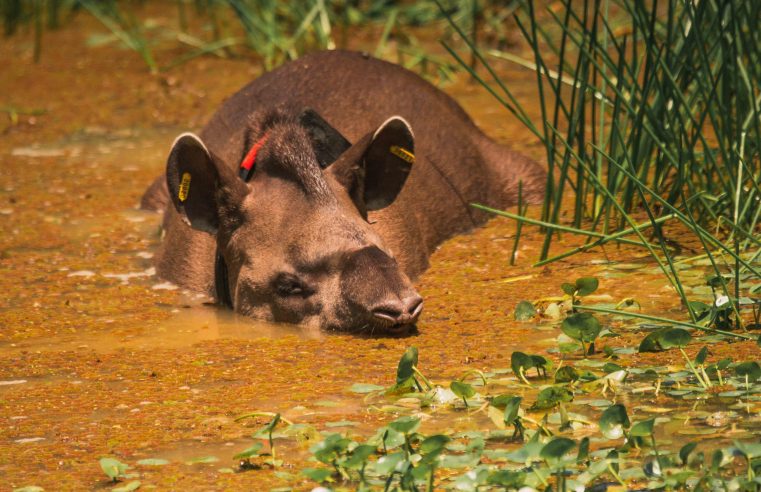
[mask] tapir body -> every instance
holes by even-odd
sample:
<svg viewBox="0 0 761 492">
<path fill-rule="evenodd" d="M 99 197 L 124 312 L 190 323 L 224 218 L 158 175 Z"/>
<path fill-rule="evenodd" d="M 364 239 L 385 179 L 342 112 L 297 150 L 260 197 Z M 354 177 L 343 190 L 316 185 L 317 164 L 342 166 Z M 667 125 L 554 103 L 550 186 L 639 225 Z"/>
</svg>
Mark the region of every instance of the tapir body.
<svg viewBox="0 0 761 492">
<path fill-rule="evenodd" d="M 488 216 L 468 205 L 475 202 L 501 208 L 516 204 L 519 181 L 528 202 L 542 198 L 546 174 L 535 162 L 489 139 L 454 100 L 412 72 L 361 53 L 330 51 L 304 56 L 256 79 L 226 101 L 197 136 L 179 138 L 170 156 L 166 175 L 146 190 L 142 207 L 164 211 L 165 238 L 155 258 L 158 275 L 186 288 L 219 297 L 229 288 L 230 303 L 237 311 L 262 319 L 307 324 L 329 329 L 393 332 L 413 324 L 420 312 L 421 302 L 410 281 L 427 268 L 429 255 L 444 240 L 485 222 Z M 256 161 L 250 181 L 239 177 L 239 166 L 254 153 Z M 310 126 L 305 110 L 324 125 Z M 394 177 L 397 167 L 404 170 L 399 180 Z M 377 185 L 385 179 L 394 185 Z M 215 204 L 206 212 L 207 201 Z"/>
</svg>

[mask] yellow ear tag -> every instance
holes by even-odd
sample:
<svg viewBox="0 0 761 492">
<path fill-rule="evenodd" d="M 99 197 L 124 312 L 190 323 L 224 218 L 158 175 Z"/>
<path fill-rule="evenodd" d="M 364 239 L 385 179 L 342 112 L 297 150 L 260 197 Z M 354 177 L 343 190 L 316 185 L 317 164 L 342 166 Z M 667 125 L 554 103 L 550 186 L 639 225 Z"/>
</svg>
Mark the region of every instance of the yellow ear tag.
<svg viewBox="0 0 761 492">
<path fill-rule="evenodd" d="M 187 172 L 183 173 L 181 182 L 179 188 L 178 195 L 179 201 L 184 202 L 187 198 L 188 194 L 191 180 L 191 174 Z"/>
<path fill-rule="evenodd" d="M 415 160 L 414 154 L 403 148 L 395 145 L 390 147 L 390 152 L 401 159 L 411 164 L 414 164 Z"/>
</svg>

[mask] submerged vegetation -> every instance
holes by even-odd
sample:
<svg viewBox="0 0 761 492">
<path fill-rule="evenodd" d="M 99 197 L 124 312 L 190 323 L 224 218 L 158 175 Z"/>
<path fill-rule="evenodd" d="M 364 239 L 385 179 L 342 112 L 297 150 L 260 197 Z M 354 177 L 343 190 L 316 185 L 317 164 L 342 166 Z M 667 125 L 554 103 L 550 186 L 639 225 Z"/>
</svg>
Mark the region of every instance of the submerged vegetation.
<svg viewBox="0 0 761 492">
<path fill-rule="evenodd" d="M 387 422 L 369 436 L 354 432 L 334 432 L 330 427 L 351 427 L 351 422 L 330 423 L 321 431 L 310 425 L 286 421 L 278 414 L 254 412 L 239 416 L 237 422 L 257 417 L 267 423 L 251 435 L 255 443 L 234 456 L 238 466 L 219 469 L 229 474 L 266 468 L 291 482 L 304 484 L 303 480 L 339 490 L 430 491 L 443 489 L 465 491 L 502 490 L 757 490 L 761 479 L 761 449 L 752 434 L 758 430 L 761 368 L 756 361 L 715 359 L 708 346 L 725 335 L 650 325 L 634 326 L 610 309 L 603 320 L 577 310 L 587 306 L 604 312 L 606 304 L 588 305 L 580 300 L 592 296 L 598 286 L 597 278 L 585 277 L 562 285 L 560 316 L 550 320 L 545 307 L 542 317 L 553 325 L 562 321 L 562 332 L 550 352 L 559 358 L 558 364 L 541 355 L 512 352 L 510 368 L 494 368 L 488 371 L 470 370 L 448 384 L 426 376 L 417 347 L 411 346 L 401 355 L 391 387 L 358 382 L 348 390 L 363 397 L 367 413 L 389 416 Z M 608 343 L 631 329 L 647 331 L 637 352 L 680 351 L 685 364 L 653 365 L 632 362 L 636 349 Z M 298 471 L 287 465 L 289 457 L 276 452 L 277 442 L 298 441 L 307 444 L 313 464 Z M 139 474 L 127 475 L 128 465 L 106 456 L 100 463 L 109 479 L 139 484 Z M 693 357 L 686 354 L 686 345 L 703 345 Z M 218 458 L 209 456 L 200 459 L 212 464 Z"/>
</svg>

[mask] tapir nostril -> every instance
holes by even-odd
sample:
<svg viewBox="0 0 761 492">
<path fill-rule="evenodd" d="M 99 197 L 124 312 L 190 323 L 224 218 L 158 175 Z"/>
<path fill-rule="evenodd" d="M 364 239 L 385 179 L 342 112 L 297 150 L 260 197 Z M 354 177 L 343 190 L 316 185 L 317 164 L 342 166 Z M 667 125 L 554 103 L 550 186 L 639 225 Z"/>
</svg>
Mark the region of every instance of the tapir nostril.
<svg viewBox="0 0 761 492">
<path fill-rule="evenodd" d="M 409 316 L 410 322 L 414 322 L 419 316 L 422 311 L 423 305 L 423 300 L 421 296 L 415 293 L 415 294 L 404 299 L 402 301 L 405 307 L 405 311 Z"/>
<path fill-rule="evenodd" d="M 401 301 L 398 300 L 394 301 L 387 301 L 382 304 L 377 306 L 371 310 L 373 316 L 381 320 L 395 324 L 402 322 L 404 317 L 404 306 Z"/>
<path fill-rule="evenodd" d="M 422 310 L 422 299 L 419 295 L 415 294 L 401 299 L 387 300 L 371 309 L 372 315 L 377 319 L 392 325 L 405 325 L 415 323 Z"/>
</svg>

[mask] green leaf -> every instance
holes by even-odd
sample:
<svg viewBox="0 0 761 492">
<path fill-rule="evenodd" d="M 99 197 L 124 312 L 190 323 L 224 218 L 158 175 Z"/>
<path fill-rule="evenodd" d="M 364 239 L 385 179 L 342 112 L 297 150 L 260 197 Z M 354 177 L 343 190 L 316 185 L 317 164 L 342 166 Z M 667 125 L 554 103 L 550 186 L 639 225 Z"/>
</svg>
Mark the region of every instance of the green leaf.
<svg viewBox="0 0 761 492">
<path fill-rule="evenodd" d="M 308 442 L 317 442 L 322 437 L 314 426 L 307 424 L 290 424 L 278 434 L 286 438 L 294 439 L 301 443 Z"/>
<path fill-rule="evenodd" d="M 393 449 L 398 447 L 404 444 L 406 440 L 403 434 L 389 427 L 384 427 L 380 435 L 381 442 L 386 449 Z"/>
<path fill-rule="evenodd" d="M 471 468 L 476 466 L 480 461 L 480 453 L 469 453 L 467 454 L 457 455 L 449 454 L 441 456 L 440 466 L 443 468 Z"/>
<path fill-rule="evenodd" d="M 722 286 L 722 281 L 721 276 L 717 275 L 715 275 L 706 278 L 706 285 L 710 286 L 714 288 L 721 288 Z"/>
<path fill-rule="evenodd" d="M 642 353 L 647 352 L 658 352 L 663 350 L 660 344 L 660 342 L 662 335 L 667 328 L 649 333 L 641 342 L 638 348 L 638 352 Z"/>
<path fill-rule="evenodd" d="M 699 366 L 704 364 L 707 358 L 708 353 L 708 349 L 704 346 L 698 353 L 696 356 L 694 363 Z"/>
<path fill-rule="evenodd" d="M 697 446 L 697 443 L 693 442 L 689 442 L 680 449 L 679 454 L 680 459 L 683 466 L 687 466 L 689 456 L 692 452 Z"/>
<path fill-rule="evenodd" d="M 576 293 L 576 289 L 575 285 L 568 283 L 563 283 L 562 285 L 561 283 L 561 288 L 566 295 L 572 296 Z"/>
<path fill-rule="evenodd" d="M 306 468 L 301 471 L 302 475 L 316 482 L 321 483 L 327 481 L 332 475 L 332 471 L 328 469 L 322 468 Z"/>
<path fill-rule="evenodd" d="M 450 384 L 450 388 L 454 394 L 460 398 L 466 399 L 471 398 L 475 396 L 476 392 L 474 388 L 470 384 L 459 381 L 452 381 Z"/>
<path fill-rule="evenodd" d="M 519 412 L 520 408 L 520 404 L 522 400 L 522 397 L 512 397 L 506 402 L 504 416 L 504 420 L 505 424 L 510 425 L 514 423 L 518 417 Z"/>
<path fill-rule="evenodd" d="M 413 346 L 407 349 L 401 358 L 398 365 L 396 384 L 398 385 L 402 385 L 413 377 L 414 373 L 413 368 L 417 366 L 418 362 L 418 349 Z"/>
<path fill-rule="evenodd" d="M 570 316 L 564 320 L 561 326 L 561 330 L 568 336 L 573 339 L 587 343 L 592 342 L 597 338 L 601 330 L 601 326 L 598 320 L 590 313 L 577 313 Z"/>
<path fill-rule="evenodd" d="M 352 450 L 349 458 L 342 463 L 345 468 L 352 469 L 360 469 L 367 461 L 370 456 L 376 452 L 376 447 L 371 445 L 364 444 L 358 446 Z"/>
<path fill-rule="evenodd" d="M 204 456 L 200 457 L 194 458 L 185 462 L 187 465 L 202 464 L 209 464 L 214 463 L 219 461 L 219 458 L 215 456 Z"/>
<path fill-rule="evenodd" d="M 602 433 L 607 439 L 618 439 L 624 435 L 624 430 L 629 428 L 630 422 L 625 407 L 620 404 L 609 406 L 603 413 L 600 419 L 599 426 Z"/>
<path fill-rule="evenodd" d="M 543 368 L 547 366 L 549 362 L 545 357 L 538 355 L 530 355 L 533 365 L 533 367 L 538 368 Z"/>
<path fill-rule="evenodd" d="M 418 480 L 418 481 L 427 479 L 433 469 L 431 463 L 425 460 L 422 460 L 418 462 L 416 466 L 407 468 L 402 477 L 402 483 L 408 483 L 409 479 Z"/>
<path fill-rule="evenodd" d="M 451 441 L 451 438 L 445 435 L 434 435 L 427 438 L 421 443 L 420 448 L 420 453 L 425 455 L 439 452 L 444 449 L 445 445 Z"/>
<path fill-rule="evenodd" d="M 522 352 L 517 351 L 512 353 L 511 358 L 511 367 L 513 371 L 516 375 L 520 373 L 520 369 L 522 368 L 524 372 L 533 367 L 534 363 L 532 358 L 526 354 Z"/>
<path fill-rule="evenodd" d="M 534 410 L 542 410 L 552 408 L 563 402 L 569 402 L 573 400 L 573 393 L 564 387 L 558 386 L 550 386 L 543 389 L 537 396 L 537 400 L 531 408 Z"/>
<path fill-rule="evenodd" d="M 473 435 L 470 439 L 466 448 L 466 452 L 475 452 L 479 454 L 482 454 L 485 447 L 485 441 L 482 435 Z"/>
<path fill-rule="evenodd" d="M 585 296 L 590 294 L 597 290 L 599 283 L 598 279 L 593 277 L 583 277 L 575 280 L 576 295 L 581 296 Z"/>
<path fill-rule="evenodd" d="M 575 447 L 576 445 L 575 441 L 564 437 L 555 437 L 543 447 L 540 453 L 540 457 L 547 461 L 558 461 Z"/>
<path fill-rule="evenodd" d="M 649 419 L 644 421 L 636 423 L 632 426 L 629 434 L 633 437 L 644 437 L 651 436 L 653 432 L 654 423 L 655 419 Z"/>
<path fill-rule="evenodd" d="M 606 460 L 610 462 L 611 467 L 617 474 L 620 469 L 619 457 L 619 453 L 616 449 L 612 449 L 606 456 Z"/>
<path fill-rule="evenodd" d="M 714 474 L 717 473 L 723 461 L 724 457 L 723 451 L 721 449 L 717 449 L 712 453 L 711 465 L 711 469 Z"/>
<path fill-rule="evenodd" d="M 514 316 L 515 320 L 520 321 L 526 321 L 531 319 L 535 317 L 537 313 L 536 309 L 531 302 L 523 300 L 519 302 L 516 307 L 514 312 Z"/>
<path fill-rule="evenodd" d="M 146 466 L 162 466 L 171 463 L 167 460 L 158 458 L 146 458 L 148 459 L 143 459 L 136 462 L 137 465 Z"/>
<path fill-rule="evenodd" d="M 310 451 L 319 462 L 330 464 L 337 459 L 340 455 L 346 451 L 351 441 L 350 439 L 344 437 L 337 433 L 326 436 L 322 442 L 316 444 L 310 448 Z"/>
<path fill-rule="evenodd" d="M 503 470 L 505 469 L 490 473 L 486 480 L 489 485 L 498 485 L 510 489 L 521 489 L 525 484 L 526 476 L 526 472 Z"/>
<path fill-rule="evenodd" d="M 102 470 L 111 480 L 116 481 L 120 477 L 124 475 L 129 466 L 113 458 L 102 457 L 99 462 Z"/>
<path fill-rule="evenodd" d="M 663 349 L 668 349 L 674 347 L 685 347 L 690 342 L 692 337 L 689 332 L 681 328 L 668 328 L 663 334 L 660 342 Z"/>
<path fill-rule="evenodd" d="M 281 417 L 280 413 L 277 413 L 272 419 L 269 423 L 259 430 L 252 435 L 253 438 L 267 438 L 273 431 L 279 422 Z"/>
<path fill-rule="evenodd" d="M 325 427 L 329 428 L 342 427 L 350 427 L 359 425 L 357 422 L 345 420 L 341 420 L 343 421 L 328 422 L 324 423 Z"/>
<path fill-rule="evenodd" d="M 752 442 L 746 443 L 735 440 L 733 443 L 736 450 L 742 453 L 745 458 L 750 461 L 761 456 L 761 444 Z"/>
<path fill-rule="evenodd" d="M 653 332 L 647 335 L 640 344 L 639 348 L 639 352 L 656 352 L 665 350 L 674 347 L 683 347 L 687 345 L 691 339 L 690 333 L 681 328 L 666 327 Z"/>
<path fill-rule="evenodd" d="M 387 475 L 396 469 L 399 464 L 405 460 L 405 454 L 402 452 L 398 452 L 382 456 L 378 459 L 375 466 L 375 470 L 378 474 L 383 475 Z"/>
<path fill-rule="evenodd" d="M 711 313 L 711 306 L 699 301 L 689 301 L 688 304 L 696 316 L 698 321 L 702 320 Z"/>
<path fill-rule="evenodd" d="M 588 459 L 590 446 L 590 441 L 589 437 L 584 437 L 579 444 L 579 450 L 576 459 L 577 463 L 581 463 Z"/>
<path fill-rule="evenodd" d="M 520 372 L 521 367 L 525 373 L 532 368 L 544 368 L 548 363 L 547 359 L 538 355 L 530 355 L 517 351 L 512 353 L 511 358 L 511 368 L 517 376 Z"/>
<path fill-rule="evenodd" d="M 403 434 L 409 434 L 415 431 L 419 426 L 421 422 L 419 418 L 412 416 L 403 416 L 388 424 L 388 427 L 394 430 Z"/>
<path fill-rule="evenodd" d="M 514 397 L 511 395 L 504 394 L 493 397 L 490 402 L 491 405 L 498 408 L 502 408 L 510 402 Z"/>
<path fill-rule="evenodd" d="M 555 383 L 566 383 L 575 381 L 579 379 L 579 375 L 575 368 L 571 366 L 562 366 L 555 374 Z"/>
<path fill-rule="evenodd" d="M 386 389 L 382 386 L 373 384 L 363 383 L 355 383 L 348 389 L 352 392 L 361 394 L 370 393 Z"/>
<path fill-rule="evenodd" d="M 128 483 L 122 486 L 111 489 L 111 492 L 131 492 L 136 490 L 140 488 L 141 484 L 140 480 L 136 480 Z"/>
<path fill-rule="evenodd" d="M 252 457 L 257 456 L 261 450 L 264 445 L 260 442 L 256 442 L 250 447 L 238 454 L 234 455 L 233 459 L 248 459 Z"/>
<path fill-rule="evenodd" d="M 749 383 L 755 382 L 761 375 L 761 367 L 756 361 L 751 361 L 737 364 L 734 368 L 735 373 L 738 377 L 745 378 L 747 375 Z"/>
</svg>

